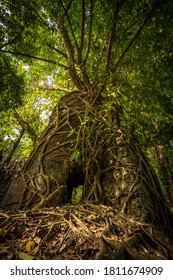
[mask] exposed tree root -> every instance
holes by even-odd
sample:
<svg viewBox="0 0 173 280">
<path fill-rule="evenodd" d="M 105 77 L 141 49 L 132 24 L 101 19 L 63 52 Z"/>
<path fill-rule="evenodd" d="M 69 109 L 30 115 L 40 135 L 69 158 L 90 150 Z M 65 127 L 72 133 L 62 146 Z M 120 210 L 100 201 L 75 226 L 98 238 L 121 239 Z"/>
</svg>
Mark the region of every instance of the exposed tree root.
<svg viewBox="0 0 173 280">
<path fill-rule="evenodd" d="M 150 224 L 142 223 L 138 220 L 124 213 L 116 212 L 112 207 L 98 204 L 87 203 L 74 206 L 70 205 L 65 205 L 61 207 L 51 208 L 44 208 L 40 210 L 14 211 L 0 211 L 0 226 L 1 230 L 0 245 L 0 259 L 20 259 L 23 253 L 27 253 L 35 259 L 127 259 L 159 259 L 164 260 L 169 259 L 173 259 L 173 240 L 158 230 Z M 32 241 L 32 246 L 29 247 L 29 241 Z"/>
<path fill-rule="evenodd" d="M 115 110 L 110 111 L 105 107 L 105 100 L 101 100 L 100 96 L 90 95 L 86 92 L 65 95 L 54 109 L 49 124 L 34 150 L 24 165 L 18 168 L 12 173 L 13 178 L 2 202 L 1 207 L 7 211 L 0 211 L 1 223 L 1 258 L 17 259 L 21 258 L 20 253 L 26 251 L 37 259 L 173 259 L 173 241 L 169 238 L 173 238 L 173 216 L 166 202 L 156 175 L 134 135 L 130 135 L 123 129 L 117 126 Z M 71 204 L 73 190 L 79 187 L 81 184 L 83 188 L 81 203 L 75 206 Z M 18 212 L 12 212 L 8 210 L 17 208 Z M 32 246 L 28 245 L 28 241 L 32 241 Z M 6 175 L 11 173 L 7 170 Z"/>
</svg>

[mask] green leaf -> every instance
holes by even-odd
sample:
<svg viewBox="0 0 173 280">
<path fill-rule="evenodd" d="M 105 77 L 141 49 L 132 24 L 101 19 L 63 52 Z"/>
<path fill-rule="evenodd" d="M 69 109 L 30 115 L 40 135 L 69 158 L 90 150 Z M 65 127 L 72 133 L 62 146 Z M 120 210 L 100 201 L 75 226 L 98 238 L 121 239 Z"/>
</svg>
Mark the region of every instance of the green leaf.
<svg viewBox="0 0 173 280">
<path fill-rule="evenodd" d="M 34 256 L 27 254 L 23 252 L 22 251 L 19 255 L 19 258 L 23 260 L 33 260 L 34 258 Z"/>
<path fill-rule="evenodd" d="M 74 128 L 72 131 L 71 129 L 71 132 L 66 136 L 68 137 L 72 136 L 75 132 Z"/>
</svg>

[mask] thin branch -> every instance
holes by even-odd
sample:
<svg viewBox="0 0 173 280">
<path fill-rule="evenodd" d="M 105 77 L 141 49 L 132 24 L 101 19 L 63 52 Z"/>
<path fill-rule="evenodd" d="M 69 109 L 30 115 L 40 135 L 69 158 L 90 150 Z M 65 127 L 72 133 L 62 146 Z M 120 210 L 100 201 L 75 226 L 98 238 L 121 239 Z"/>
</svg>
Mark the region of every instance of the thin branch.
<svg viewBox="0 0 173 280">
<path fill-rule="evenodd" d="M 155 139 L 159 138 L 160 140 L 160 136 L 161 137 L 167 133 L 171 128 L 172 130 L 173 124 L 173 123 L 171 123 L 168 128 L 165 129 L 161 131 L 159 131 L 159 133 L 152 138 Z"/>
<path fill-rule="evenodd" d="M 68 93 L 72 93 L 77 91 L 72 91 L 66 88 L 60 88 L 62 87 L 58 88 L 50 87 L 41 86 L 37 86 L 32 88 L 37 89 L 35 88 L 43 90 L 56 91 L 63 91 Z"/>
<path fill-rule="evenodd" d="M 143 8 L 142 6 L 138 8 L 136 12 L 136 15 L 132 18 L 131 19 L 131 20 L 127 26 L 126 27 L 124 31 L 124 33 L 128 32 L 138 21 L 138 17 L 137 16 L 141 11 Z"/>
<path fill-rule="evenodd" d="M 7 42 L 1 46 L 0 47 L 0 51 L 4 51 L 2 49 L 9 45 L 13 44 L 14 40 L 15 42 L 16 37 L 10 41 Z"/>
<path fill-rule="evenodd" d="M 54 61 L 38 57 L 28 54 L 17 52 L 15 52 L 7 50 L 0 50 L 0 52 L 8 53 L 13 55 L 20 56 L 28 57 L 34 59 L 46 62 L 53 64 L 57 65 L 55 64 L 58 64 Z"/>
<path fill-rule="evenodd" d="M 53 29 L 51 28 L 50 27 L 49 25 L 48 22 L 45 21 L 40 15 L 37 10 L 33 7 L 32 7 L 37 17 L 38 17 L 37 20 L 46 26 L 50 28 L 49 29 Z"/>
<path fill-rule="evenodd" d="M 72 43 L 71 43 L 69 35 L 67 30 L 64 25 L 64 16 L 59 16 L 58 19 L 58 27 L 60 31 L 64 45 L 64 47 L 66 51 L 68 59 L 69 65 L 69 74 L 71 78 L 75 85 L 78 89 L 82 89 L 83 88 L 83 84 L 79 77 L 75 68 L 74 50 L 73 47 Z"/>
<path fill-rule="evenodd" d="M 18 35 L 14 38 L 10 40 L 1 46 L 0 47 L 0 51 L 4 48 L 9 45 L 12 45 L 17 38 L 18 40 L 19 35 L 21 32 L 18 34 L 16 34 Z"/>
<path fill-rule="evenodd" d="M 82 54 L 84 43 L 84 38 L 85 22 L 86 18 L 85 13 L 85 0 L 80 1 L 82 2 L 81 5 L 82 5 L 81 10 L 82 8 L 81 17 L 81 25 L 80 38 L 81 38 L 80 42 L 80 46 L 78 50 L 78 64 L 80 65 L 82 62 Z"/>
<path fill-rule="evenodd" d="M 21 29 L 14 38 L 10 40 L 1 46 L 0 45 L 0 50 L 1 50 L 5 47 L 9 45 L 12 45 L 18 38 L 19 40 L 19 37 L 22 33 L 24 30 L 24 26 L 22 26 Z"/>
<path fill-rule="evenodd" d="M 138 30 L 132 39 L 126 47 L 124 51 L 122 53 L 112 69 L 110 70 L 115 72 L 118 67 L 121 61 L 122 61 L 126 54 L 129 50 L 132 45 L 138 37 L 141 32 L 144 28 L 148 21 L 152 16 L 153 13 L 157 7 L 158 3 L 159 5 L 159 0 L 156 0 L 151 10 L 148 14 L 143 23 Z"/>
<path fill-rule="evenodd" d="M 60 63 L 57 64 L 57 65 L 65 69 L 65 70 L 69 70 L 70 69 L 69 66 L 64 65 Z"/>
<path fill-rule="evenodd" d="M 61 0 L 60 1 L 62 8 L 63 6 L 64 12 L 64 16 L 66 16 L 70 30 L 72 34 L 77 51 L 79 49 L 75 34 L 73 30 L 73 29 L 70 19 L 68 15 L 68 11 L 65 7 Z M 71 2 L 70 3 L 71 5 Z"/>
<path fill-rule="evenodd" d="M 31 126 L 30 126 L 29 122 L 25 121 L 17 112 L 14 112 L 13 115 L 16 119 L 22 128 L 23 129 L 29 134 L 31 138 L 33 143 L 35 144 L 37 142 L 38 136 Z"/>
<path fill-rule="evenodd" d="M 66 7 L 66 10 L 62 16 L 62 18 L 64 18 L 66 14 L 66 11 L 68 14 L 68 12 L 71 7 L 73 0 L 69 0 L 69 2 Z M 62 7 L 64 6 L 61 0 L 60 1 Z M 63 8 L 63 9 L 64 9 L 65 8 Z"/>
<path fill-rule="evenodd" d="M 94 5 L 93 0 L 90 0 L 90 13 L 89 22 L 88 37 L 87 46 L 85 58 L 83 62 L 84 65 L 86 63 L 90 52 L 91 42 L 92 29 L 93 17 L 93 11 Z"/>
<path fill-rule="evenodd" d="M 68 59 L 67 55 L 65 54 L 67 53 L 65 53 L 54 46 L 52 46 L 49 44 L 47 44 L 47 46 L 54 50 L 56 52 L 63 56 L 64 58 Z"/>
<path fill-rule="evenodd" d="M 123 3 L 121 2 L 119 5 L 118 2 L 114 10 L 113 15 L 112 27 L 109 33 L 108 39 L 108 43 L 106 59 L 104 74 L 105 76 L 108 71 L 110 63 L 111 57 L 112 48 L 115 34 L 116 27 L 118 20 L 119 10 L 120 12 L 120 7 L 121 7 Z"/>
<path fill-rule="evenodd" d="M 123 1 L 119 1 L 121 2 L 116 3 L 113 11 L 112 24 L 111 28 L 106 39 L 105 45 L 102 50 L 102 52 L 107 44 L 106 51 L 106 55 L 105 66 L 102 74 L 101 75 L 100 74 L 96 83 L 98 85 L 99 83 L 100 87 L 99 92 L 101 92 L 103 88 L 104 87 L 102 87 L 104 83 L 107 78 L 107 77 L 109 70 L 109 66 L 110 66 L 112 50 L 113 44 L 115 40 L 115 33 L 118 20 L 118 16 L 121 8 L 124 2 Z"/>
<path fill-rule="evenodd" d="M 58 19 L 58 27 L 60 31 L 62 38 L 65 49 L 67 54 L 68 60 L 70 64 L 70 66 L 74 65 L 75 61 L 74 60 L 74 52 L 72 44 L 70 39 L 69 36 L 68 32 L 64 25 L 64 21 L 63 17 L 59 16 Z"/>
</svg>

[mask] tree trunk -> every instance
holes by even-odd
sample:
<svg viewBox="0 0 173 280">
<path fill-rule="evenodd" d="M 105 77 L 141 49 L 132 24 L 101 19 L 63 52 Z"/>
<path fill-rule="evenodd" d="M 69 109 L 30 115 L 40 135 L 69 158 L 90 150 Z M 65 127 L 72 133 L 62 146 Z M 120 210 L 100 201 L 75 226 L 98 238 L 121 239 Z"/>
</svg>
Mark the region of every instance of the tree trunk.
<svg viewBox="0 0 173 280">
<path fill-rule="evenodd" d="M 172 162 L 169 158 L 166 152 L 166 151 L 162 145 L 156 145 L 155 149 L 151 151 L 154 159 L 156 163 L 158 168 L 161 181 L 168 201 L 171 207 L 173 207 L 173 177 L 172 166 Z"/>
<path fill-rule="evenodd" d="M 138 142 L 133 135 L 129 135 L 121 128 L 117 124 L 117 116 L 118 112 L 106 109 L 105 105 L 107 100 L 103 97 L 90 94 L 86 92 L 77 92 L 66 95 L 62 98 L 55 108 L 51 116 L 49 124 L 31 155 L 21 171 L 14 178 L 2 203 L 2 207 L 7 208 L 11 207 L 16 208 L 32 208 L 36 209 L 48 206 L 56 206 L 71 202 L 72 198 L 73 189 L 83 185 L 82 201 L 89 201 L 98 204 L 110 205 L 119 212 L 128 214 L 142 222 L 153 224 L 158 230 L 162 231 L 171 237 L 173 234 L 173 218 L 160 187 L 156 174 L 150 165 Z"/>
<path fill-rule="evenodd" d="M 12 147 L 9 151 L 6 157 L 2 158 L 2 161 L 0 163 L 0 169 L 3 169 L 5 165 L 7 166 L 10 162 L 13 156 L 15 151 L 18 147 L 21 140 L 25 132 L 25 130 L 23 127 L 21 131 L 20 131 L 19 135 L 14 143 Z"/>
</svg>

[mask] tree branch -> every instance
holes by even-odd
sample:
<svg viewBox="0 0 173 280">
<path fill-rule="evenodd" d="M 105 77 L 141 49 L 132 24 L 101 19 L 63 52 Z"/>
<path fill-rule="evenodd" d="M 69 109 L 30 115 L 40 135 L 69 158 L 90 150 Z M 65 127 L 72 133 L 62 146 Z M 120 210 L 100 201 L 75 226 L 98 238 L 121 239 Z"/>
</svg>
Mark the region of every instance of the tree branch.
<svg viewBox="0 0 173 280">
<path fill-rule="evenodd" d="M 77 91 L 73 91 L 66 88 L 60 88 L 62 87 L 58 88 L 49 87 L 41 86 L 32 87 L 35 89 L 35 88 L 43 90 L 56 91 L 63 91 L 68 93 L 72 93 Z"/>
<path fill-rule="evenodd" d="M 70 40 L 68 32 L 64 25 L 64 16 L 59 16 L 58 19 L 58 27 L 60 31 L 64 45 L 65 50 L 67 54 L 69 65 L 69 74 L 76 87 L 79 89 L 81 89 L 83 88 L 83 84 L 79 77 L 75 68 L 75 66 L 74 51 L 73 46 Z"/>
<path fill-rule="evenodd" d="M 69 35 L 64 25 L 64 21 L 62 17 L 60 15 L 58 18 L 58 27 L 60 31 L 62 38 L 65 49 L 67 54 L 68 60 L 70 64 L 70 66 L 74 65 L 75 61 L 74 60 L 74 52 L 73 47 L 70 40 Z"/>
<path fill-rule="evenodd" d="M 21 29 L 14 38 L 10 40 L 11 39 L 7 40 L 9 41 L 7 42 L 1 46 L 0 45 L 0 50 L 1 50 L 5 47 L 12 44 L 18 39 L 19 39 L 19 37 L 22 33 L 24 30 L 24 26 L 22 26 Z"/>
<path fill-rule="evenodd" d="M 121 5 L 122 7 L 123 2 L 120 2 L 120 5 L 118 2 L 117 4 L 115 8 L 114 8 L 112 24 L 112 27 L 109 33 L 108 39 L 108 43 L 106 59 L 104 74 L 105 76 L 108 71 L 110 63 L 111 57 L 112 47 L 114 39 L 116 27 L 118 19 L 118 15 L 120 10 Z"/>
<path fill-rule="evenodd" d="M 29 134 L 34 144 L 35 145 L 37 141 L 38 137 L 34 130 L 33 129 L 27 121 L 23 120 L 23 118 L 16 112 L 13 113 L 14 117 L 15 117 L 22 128 L 23 129 Z"/>
<path fill-rule="evenodd" d="M 78 50 L 78 64 L 80 65 L 82 62 L 82 54 L 84 43 L 84 38 L 85 22 L 86 17 L 85 14 L 85 0 L 82 0 L 81 3 L 82 7 L 81 8 L 82 12 L 81 13 L 81 24 L 80 39 L 81 37 L 80 42 L 80 46 Z"/>
<path fill-rule="evenodd" d="M 63 8 L 64 12 L 64 16 L 66 16 L 70 30 L 72 34 L 77 51 L 79 49 L 75 34 L 73 30 L 73 29 L 70 19 L 68 15 L 68 11 L 65 7 L 61 0 L 60 1 L 61 5 Z M 71 2 L 70 3 L 71 5 Z"/>
<path fill-rule="evenodd" d="M 33 7 L 32 8 L 38 18 L 36 19 L 43 24 L 51 29 L 48 23 L 48 22 L 45 21 L 40 15 L 37 10 Z"/>
<path fill-rule="evenodd" d="M 88 38 L 86 52 L 85 58 L 83 62 L 83 64 L 86 64 L 90 51 L 91 43 L 92 25 L 93 21 L 93 11 L 94 5 L 93 0 L 90 0 L 90 12 L 89 25 L 88 34 Z"/>
<path fill-rule="evenodd" d="M 141 32 L 144 28 L 148 21 L 152 16 L 153 12 L 156 10 L 158 3 L 159 5 L 159 0 L 156 0 L 151 10 L 148 14 L 143 23 L 137 31 L 133 38 L 132 39 L 126 47 L 125 50 L 124 50 L 115 64 L 114 67 L 112 67 L 111 71 L 116 71 L 116 70 L 118 67 L 121 61 L 122 61 L 126 54 L 129 50 L 132 45 L 138 37 Z"/>
<path fill-rule="evenodd" d="M 53 46 L 52 46 L 49 44 L 47 44 L 47 46 L 54 50 L 56 52 L 63 56 L 64 58 L 68 59 L 68 58 L 66 54 L 67 53 L 65 53 L 62 51 Z"/>
<path fill-rule="evenodd" d="M 27 57 L 38 60 L 46 62 L 53 64 L 55 64 L 56 66 L 57 63 L 51 60 L 46 59 L 38 57 L 28 54 L 17 52 L 6 50 L 1 50 L 0 48 L 0 52 L 8 53 L 16 56 L 22 56 Z"/>
</svg>

